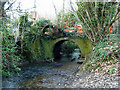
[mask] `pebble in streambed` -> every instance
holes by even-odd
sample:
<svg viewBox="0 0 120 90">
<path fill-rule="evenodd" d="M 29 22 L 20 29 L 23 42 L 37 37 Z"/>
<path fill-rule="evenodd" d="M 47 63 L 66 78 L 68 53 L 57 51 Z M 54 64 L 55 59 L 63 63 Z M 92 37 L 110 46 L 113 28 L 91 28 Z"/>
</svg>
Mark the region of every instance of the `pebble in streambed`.
<svg viewBox="0 0 120 90">
<path fill-rule="evenodd" d="M 21 72 L 19 73 L 20 75 L 20 77 L 17 76 L 17 74 L 11 77 L 5 79 L 4 77 L 3 82 L 3 87 L 6 88 L 21 88 L 19 87 L 24 88 L 58 88 L 56 87 L 61 88 L 66 87 L 66 86 L 71 84 L 72 78 L 71 79 L 67 79 L 72 76 L 74 72 L 77 68 L 79 64 L 75 63 L 77 62 L 72 62 L 70 61 L 71 57 L 69 58 L 64 56 L 64 57 L 60 58 L 62 59 L 60 62 L 52 63 L 48 65 L 44 64 L 45 65 L 41 64 L 30 64 L 26 66 L 23 67 Z M 79 54 L 74 54 L 77 55 Z"/>
</svg>

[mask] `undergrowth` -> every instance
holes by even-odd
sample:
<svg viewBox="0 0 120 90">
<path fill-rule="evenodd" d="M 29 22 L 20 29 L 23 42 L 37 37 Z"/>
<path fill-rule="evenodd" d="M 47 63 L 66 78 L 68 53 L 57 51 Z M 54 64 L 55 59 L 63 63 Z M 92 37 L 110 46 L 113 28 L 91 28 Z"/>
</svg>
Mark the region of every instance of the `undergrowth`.
<svg viewBox="0 0 120 90">
<path fill-rule="evenodd" d="M 110 63 L 111 65 L 117 63 L 118 58 L 120 58 L 120 55 L 119 42 L 118 36 L 110 34 L 109 36 L 108 34 L 108 38 L 103 40 L 104 41 L 100 41 L 95 44 L 93 50 L 88 56 L 89 61 L 88 59 L 86 64 L 85 62 L 85 70 L 90 71 L 94 71 L 98 69 L 100 69 L 106 65 L 104 64 L 106 64 Z M 112 68 L 109 69 L 109 74 L 110 74 L 114 73 L 114 69 Z"/>
</svg>

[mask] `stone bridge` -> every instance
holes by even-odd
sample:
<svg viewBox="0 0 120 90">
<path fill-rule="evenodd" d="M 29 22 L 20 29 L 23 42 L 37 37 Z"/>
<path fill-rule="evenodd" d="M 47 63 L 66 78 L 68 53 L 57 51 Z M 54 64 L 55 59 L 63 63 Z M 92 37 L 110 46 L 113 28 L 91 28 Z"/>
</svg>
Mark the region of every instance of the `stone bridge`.
<svg viewBox="0 0 120 90">
<path fill-rule="evenodd" d="M 50 58 L 50 59 L 59 57 L 59 53 L 60 49 L 59 47 L 66 41 L 70 41 L 75 43 L 80 48 L 81 52 L 81 56 L 83 56 L 83 57 L 87 54 L 92 50 L 92 46 L 89 40 L 85 38 L 77 37 L 62 37 L 58 38 L 53 40 L 54 39 L 45 39 L 43 40 L 44 42 L 43 41 L 41 45 L 41 40 L 39 39 L 35 40 L 32 44 L 31 46 L 32 56 L 30 56 L 32 60 L 33 59 L 39 59 L 39 58 L 41 59 L 42 57 L 46 58 Z"/>
<path fill-rule="evenodd" d="M 32 49 L 27 51 L 24 55 L 28 56 L 28 60 L 34 60 L 34 59 L 36 60 L 43 59 L 41 60 L 49 58 L 50 59 L 55 58 L 59 58 L 60 54 L 60 48 L 61 50 L 60 46 L 66 41 L 70 41 L 75 43 L 79 48 L 81 52 L 81 56 L 83 57 L 87 54 L 92 50 L 92 46 L 89 40 L 85 38 L 78 36 L 75 35 L 73 36 L 66 35 L 66 33 L 72 35 L 72 33 L 59 31 L 62 29 L 59 29 L 53 26 L 49 25 L 45 26 L 42 30 L 42 34 L 46 35 L 45 37 L 50 36 L 49 34 L 51 33 L 53 37 L 54 36 L 55 36 L 54 40 L 52 37 L 48 38 L 44 38 L 44 37 L 38 36 L 37 39 L 36 39 L 28 46 Z M 45 31 L 48 31 L 51 28 L 53 28 L 53 32 L 55 33 L 48 32 Z M 47 30 L 45 29 L 49 29 Z M 44 33 L 46 32 L 46 34 Z"/>
</svg>

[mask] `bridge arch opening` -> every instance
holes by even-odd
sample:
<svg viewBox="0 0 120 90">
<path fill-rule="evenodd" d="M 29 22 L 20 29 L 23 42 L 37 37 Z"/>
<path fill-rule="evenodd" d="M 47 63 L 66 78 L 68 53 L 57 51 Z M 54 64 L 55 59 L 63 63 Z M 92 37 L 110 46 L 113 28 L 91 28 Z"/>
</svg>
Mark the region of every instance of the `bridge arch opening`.
<svg viewBox="0 0 120 90">
<path fill-rule="evenodd" d="M 60 61 L 62 56 L 66 54 L 67 55 L 71 57 L 72 53 L 76 52 L 75 51 L 75 50 L 79 51 L 79 56 L 77 56 L 77 58 L 81 57 L 81 51 L 79 47 L 75 42 L 68 40 L 61 40 L 59 41 L 55 44 L 53 49 L 54 59 L 56 61 Z M 73 57 L 70 59 L 70 62 L 73 58 Z M 71 46 L 71 44 L 72 44 L 72 45 Z M 75 59 L 75 58 L 74 57 L 74 59 Z"/>
</svg>

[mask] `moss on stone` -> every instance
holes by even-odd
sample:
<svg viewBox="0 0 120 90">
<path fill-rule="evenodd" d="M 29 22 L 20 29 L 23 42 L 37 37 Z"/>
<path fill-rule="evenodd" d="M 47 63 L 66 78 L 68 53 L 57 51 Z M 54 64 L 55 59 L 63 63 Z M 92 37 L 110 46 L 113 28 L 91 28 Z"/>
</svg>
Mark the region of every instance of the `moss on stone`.
<svg viewBox="0 0 120 90">
<path fill-rule="evenodd" d="M 49 39 L 50 40 L 46 39 L 42 39 L 44 40 L 44 47 L 41 47 L 41 45 L 40 38 L 39 38 L 33 42 L 33 44 L 31 46 L 33 54 L 33 59 L 39 59 L 37 58 L 41 59 L 42 55 L 41 51 L 43 50 L 42 48 L 44 48 L 44 52 L 45 56 L 44 54 L 45 57 L 43 58 L 53 58 L 54 57 L 53 52 L 54 47 L 56 43 L 62 40 L 75 42 L 76 44 L 77 46 L 78 44 L 78 48 L 79 47 L 81 51 L 81 55 L 84 56 L 89 53 L 90 53 L 91 49 L 92 51 L 92 46 L 89 40 L 88 39 L 84 39 L 79 37 L 67 38 L 69 37 L 66 38 L 62 37 L 64 38 L 59 38 L 55 40 Z"/>
<path fill-rule="evenodd" d="M 46 58 L 53 58 L 53 54 L 52 51 L 53 53 L 52 49 L 53 51 L 54 40 L 48 39 L 50 40 L 44 40 L 44 43 L 45 55 Z"/>
<path fill-rule="evenodd" d="M 40 39 L 35 40 L 32 44 L 31 47 L 32 51 L 31 49 L 32 53 L 32 59 L 37 59 L 41 58 L 41 54 L 42 56 L 41 51 L 41 44 Z"/>
<path fill-rule="evenodd" d="M 84 56 L 89 53 L 91 52 L 92 48 L 91 41 L 90 43 L 89 39 L 85 39 L 78 37 L 74 38 L 70 38 L 70 40 L 76 43 L 80 49 L 81 51 L 81 55 Z"/>
</svg>

